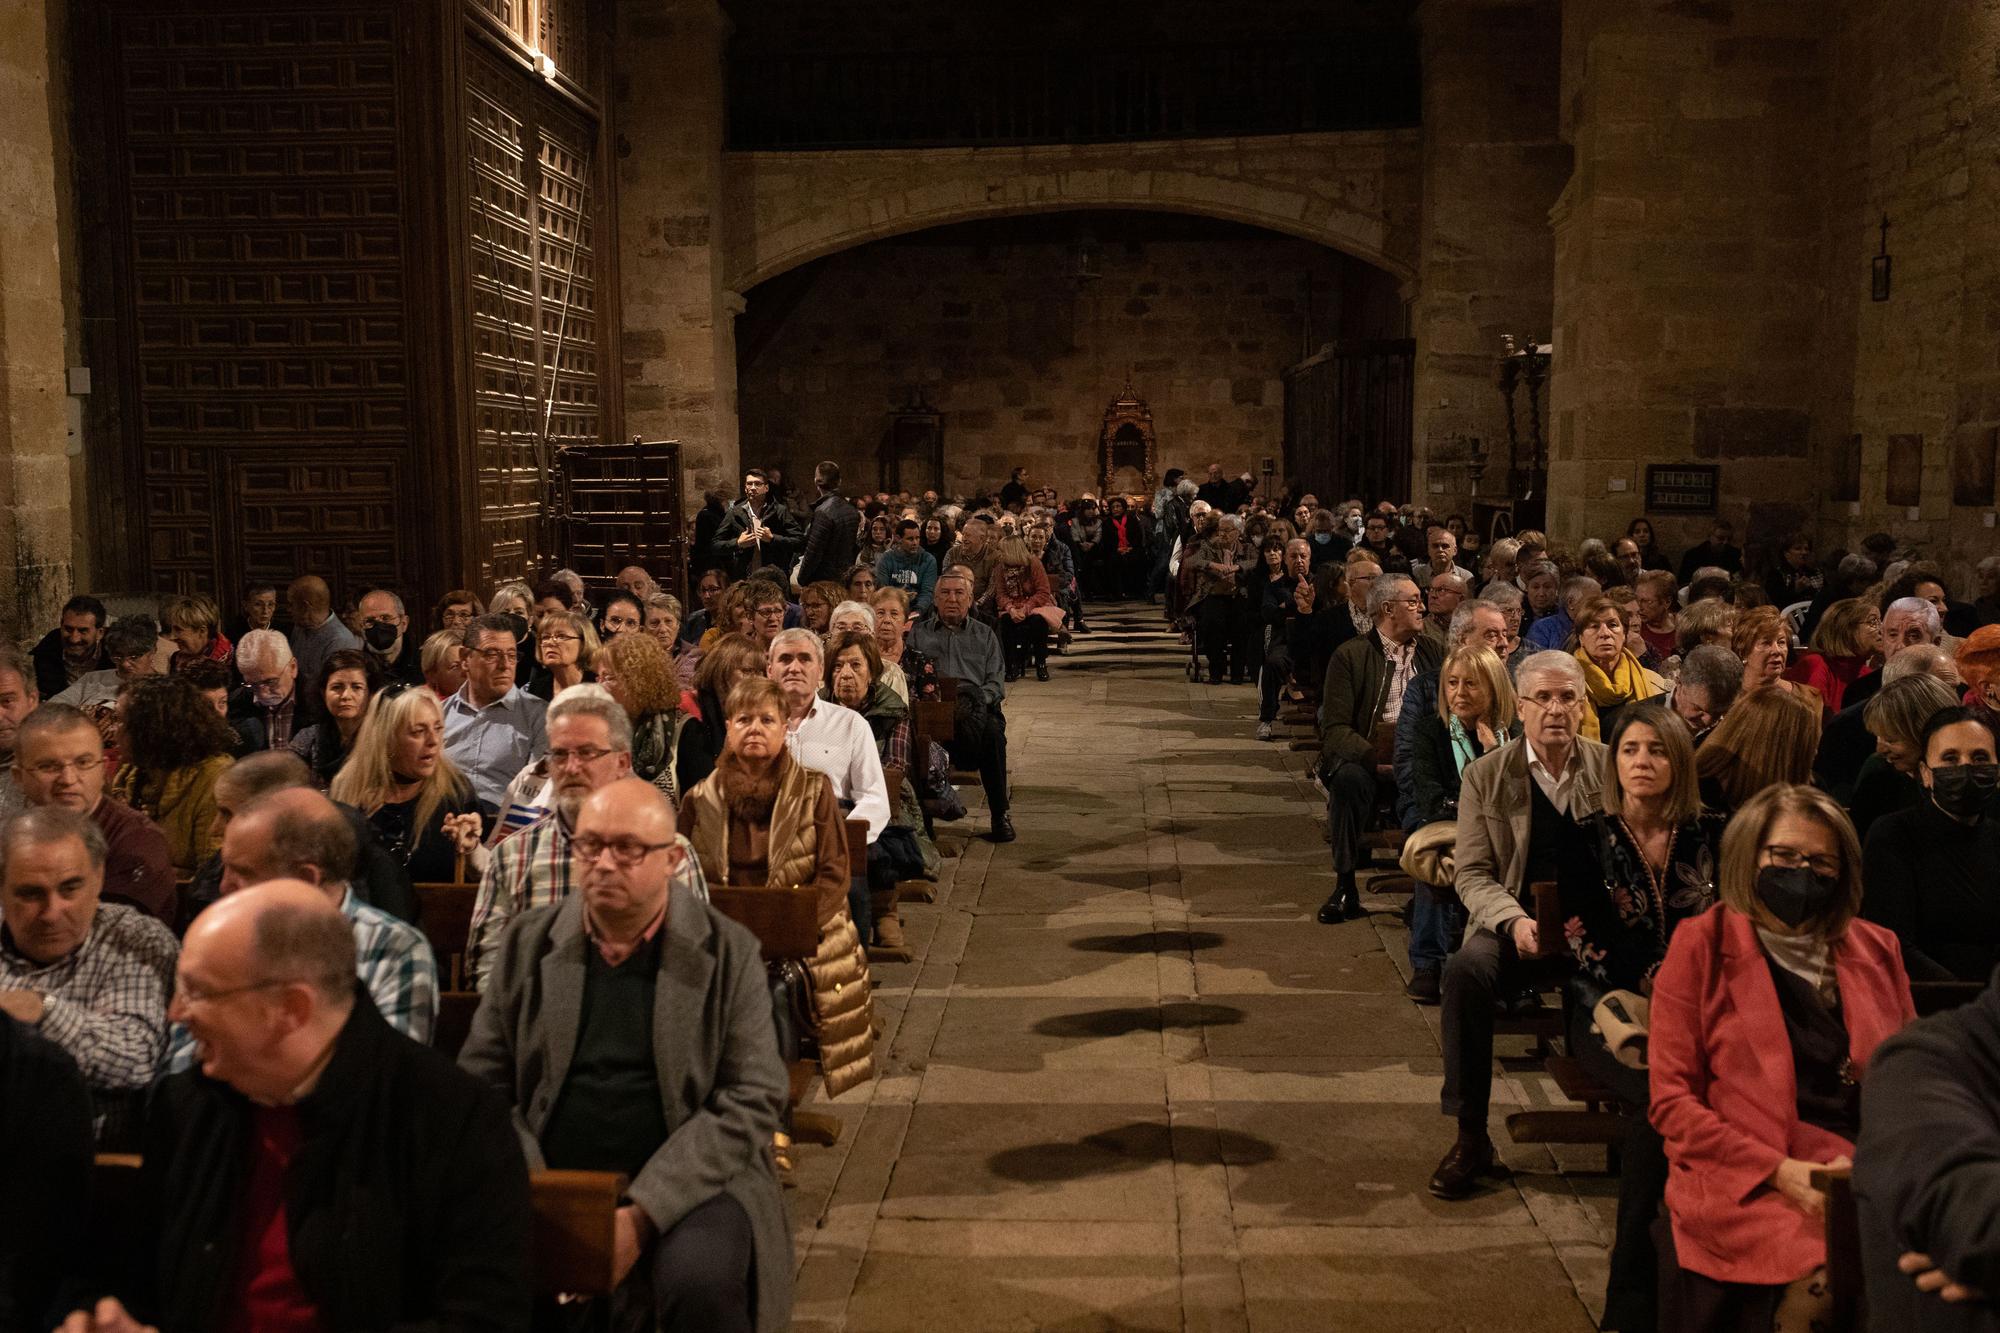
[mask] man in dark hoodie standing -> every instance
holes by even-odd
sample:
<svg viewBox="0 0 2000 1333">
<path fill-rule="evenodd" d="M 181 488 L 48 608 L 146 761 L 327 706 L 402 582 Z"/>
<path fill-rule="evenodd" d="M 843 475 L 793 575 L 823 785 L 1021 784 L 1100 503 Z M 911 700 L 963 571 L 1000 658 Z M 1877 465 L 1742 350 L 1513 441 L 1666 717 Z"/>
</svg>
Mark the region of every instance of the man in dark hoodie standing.
<svg viewBox="0 0 2000 1333">
<path fill-rule="evenodd" d="M 839 493 L 841 471 L 835 462 L 823 461 L 814 470 L 814 480 L 818 493 L 804 540 L 803 555 L 796 581 L 801 588 L 813 583 L 829 580 L 845 584 L 847 574 L 855 563 L 860 517 L 856 507 Z"/>
</svg>

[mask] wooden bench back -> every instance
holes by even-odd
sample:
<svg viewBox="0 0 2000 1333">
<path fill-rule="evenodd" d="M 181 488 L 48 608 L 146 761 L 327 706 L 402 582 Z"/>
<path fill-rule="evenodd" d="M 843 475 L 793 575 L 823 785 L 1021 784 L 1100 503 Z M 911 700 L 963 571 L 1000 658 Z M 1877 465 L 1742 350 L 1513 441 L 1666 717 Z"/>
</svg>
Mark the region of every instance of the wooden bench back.
<svg viewBox="0 0 2000 1333">
<path fill-rule="evenodd" d="M 625 1176 L 602 1172 L 544 1170 L 531 1173 L 532 1224 L 530 1246 L 537 1295 L 607 1296 L 614 1286 L 612 1273 L 615 1214 L 627 1182 Z M 138 1200 L 141 1157 L 131 1154 L 97 1154 L 92 1183 L 95 1216 L 129 1216 Z"/>
<path fill-rule="evenodd" d="M 438 1006 L 431 1044 L 433 1048 L 455 1060 L 469 1035 L 470 1028 L 481 998 L 480 992 L 468 989 L 460 990 L 441 990 L 438 996 Z"/>
<path fill-rule="evenodd" d="M 1854 1192 L 1851 1167 L 1815 1167 L 1811 1174 L 1812 1185 L 1826 1197 L 1823 1219 L 1827 1255 L 1826 1268 L 1833 1309 L 1832 1329 L 1842 1333 L 1864 1327 L 1863 1264 L 1858 1206 Z"/>
<path fill-rule="evenodd" d="M 849 818 L 844 821 L 849 879 L 865 879 L 867 872 L 868 834 L 868 824 L 865 819 Z"/>
<path fill-rule="evenodd" d="M 420 908 L 422 928 L 432 949 L 438 970 L 440 990 L 470 989 L 470 979 L 464 969 L 474 906 L 478 889 L 476 884 L 444 883 L 418 883 L 414 886 Z"/>
</svg>

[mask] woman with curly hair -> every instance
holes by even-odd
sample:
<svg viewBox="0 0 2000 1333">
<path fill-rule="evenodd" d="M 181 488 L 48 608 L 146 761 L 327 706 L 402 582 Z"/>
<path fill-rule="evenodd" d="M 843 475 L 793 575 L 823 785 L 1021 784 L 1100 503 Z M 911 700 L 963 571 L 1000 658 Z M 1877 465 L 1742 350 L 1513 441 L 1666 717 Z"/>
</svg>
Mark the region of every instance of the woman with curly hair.
<svg viewBox="0 0 2000 1333">
<path fill-rule="evenodd" d="M 678 806 L 682 795 L 713 770 L 716 752 L 708 735 L 699 725 L 690 726 L 691 716 L 681 706 L 681 690 L 674 667 L 656 638 L 643 635 L 625 635 L 606 643 L 598 659 L 598 683 L 624 708 L 633 725 L 632 764 L 634 774 L 650 782 Z"/>
<path fill-rule="evenodd" d="M 371 701 L 387 682 L 374 656 L 365 651 L 349 649 L 330 654 L 310 697 L 321 701 L 323 719 L 294 733 L 288 748 L 309 766 L 316 786 L 325 791 L 347 759 Z"/>
<path fill-rule="evenodd" d="M 193 683 L 178 676 L 150 676 L 131 681 L 121 701 L 123 765 L 112 784 L 112 796 L 155 821 L 168 839 L 170 859 L 179 877 L 187 878 L 218 849 L 219 840 L 214 833 L 216 779 L 232 764 L 237 735 Z"/>
<path fill-rule="evenodd" d="M 471 869 L 465 858 L 476 858 L 484 825 L 494 812 L 483 808 L 473 795 L 468 781 L 444 753 L 442 709 L 436 696 L 427 688 L 398 685 L 382 692 L 368 707 L 347 759 L 332 781 L 329 796 L 361 811 L 385 847 L 417 883 L 456 882 Z"/>
</svg>

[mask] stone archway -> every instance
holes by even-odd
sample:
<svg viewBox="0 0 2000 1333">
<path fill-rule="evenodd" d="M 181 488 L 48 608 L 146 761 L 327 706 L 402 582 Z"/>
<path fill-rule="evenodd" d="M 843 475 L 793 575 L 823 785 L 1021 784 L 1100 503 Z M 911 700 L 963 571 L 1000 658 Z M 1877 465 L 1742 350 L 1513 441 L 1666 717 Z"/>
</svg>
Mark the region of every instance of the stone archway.
<svg viewBox="0 0 2000 1333">
<path fill-rule="evenodd" d="M 1093 209 L 1129 209 L 1199 214 L 1307 239 L 1364 260 L 1408 283 L 1416 276 L 1421 182 L 1420 133 L 1406 130 L 1127 144 L 1030 146 L 1018 148 L 893 150 L 828 153 L 734 153 L 725 155 L 727 190 L 725 287 L 738 293 L 803 263 L 874 240 L 978 218 Z"/>
</svg>

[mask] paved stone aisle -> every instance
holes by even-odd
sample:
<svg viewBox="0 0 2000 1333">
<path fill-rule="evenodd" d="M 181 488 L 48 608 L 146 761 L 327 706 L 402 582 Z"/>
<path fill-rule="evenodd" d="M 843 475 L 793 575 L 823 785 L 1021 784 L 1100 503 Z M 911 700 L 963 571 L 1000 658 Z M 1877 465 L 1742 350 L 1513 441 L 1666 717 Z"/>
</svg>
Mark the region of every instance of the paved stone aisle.
<svg viewBox="0 0 2000 1333">
<path fill-rule="evenodd" d="M 1008 706 L 1018 843 L 1000 848 L 966 834 L 987 827 L 975 786 L 934 906 L 904 904 L 915 964 L 877 967 L 883 1078 L 826 1106 L 847 1126 L 835 1148 L 802 1147 L 794 1205 L 801 1262 L 796 1327 L 833 1330 L 1588 1330 L 1599 1303 L 1615 1187 L 1599 1150 L 1579 1149 L 1565 1177 L 1546 1152 L 1506 1144 L 1500 1102 L 1547 1103 L 1553 1090 L 1537 1075 L 1497 1084 L 1494 1138 L 1517 1172 L 1512 1182 L 1456 1206 L 1434 1201 L 1423 1188 L 1450 1132 L 1435 1108 L 1440 1072 L 1435 1011 L 1406 1000 L 1401 898 L 1367 895 L 1371 919 L 1326 928 L 1311 918 L 1330 885 L 1317 805 L 1302 755 L 1254 739 L 1254 691 L 1188 683 L 1184 652 L 1151 609 L 1099 614 L 1048 683 L 1012 686 Z"/>
</svg>

